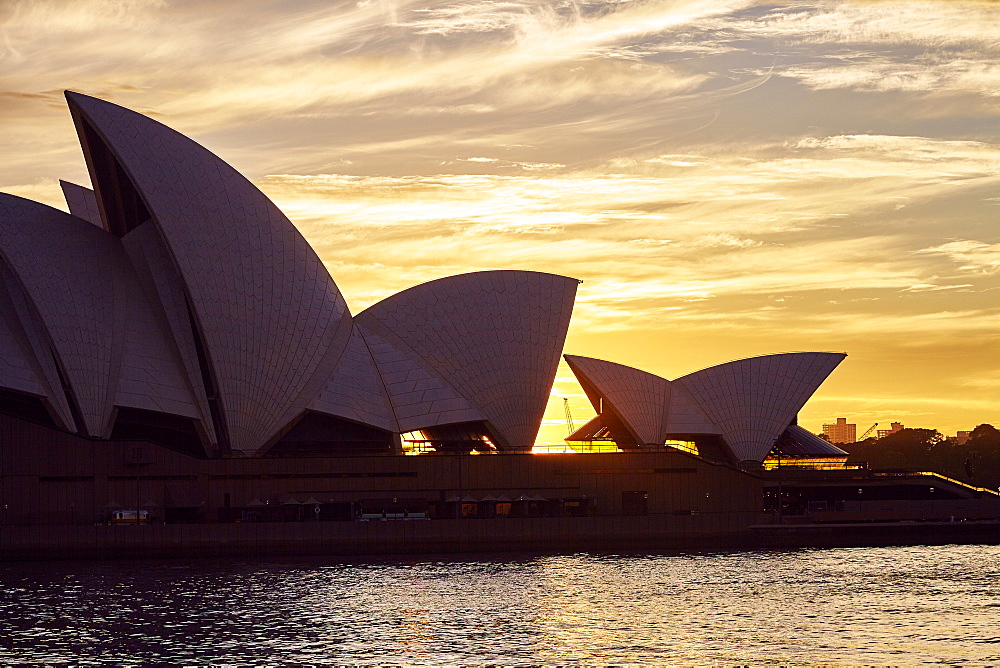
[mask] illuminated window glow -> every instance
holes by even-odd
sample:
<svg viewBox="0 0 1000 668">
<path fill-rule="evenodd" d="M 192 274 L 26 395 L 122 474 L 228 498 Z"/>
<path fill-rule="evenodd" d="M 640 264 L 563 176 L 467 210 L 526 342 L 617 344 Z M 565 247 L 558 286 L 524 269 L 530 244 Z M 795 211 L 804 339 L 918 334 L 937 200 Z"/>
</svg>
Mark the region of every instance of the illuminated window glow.
<svg viewBox="0 0 1000 668">
<path fill-rule="evenodd" d="M 424 432 L 420 430 L 401 434 L 401 438 L 402 450 L 404 455 L 421 455 L 437 452 L 433 440 Z M 475 439 L 482 442 L 483 446 L 476 446 L 469 454 L 475 455 L 482 454 L 493 454 L 498 452 L 498 449 L 488 436 L 484 434 Z"/>
<path fill-rule="evenodd" d="M 612 439 L 595 439 L 584 441 L 567 441 L 568 446 L 573 452 L 582 453 L 623 452 Z"/>
<path fill-rule="evenodd" d="M 436 450 L 431 443 L 421 431 L 416 431 L 401 434 L 402 449 L 404 455 L 418 455 L 432 453 Z"/>
<path fill-rule="evenodd" d="M 848 464 L 846 457 L 811 458 L 807 457 L 790 457 L 786 456 L 779 458 L 771 454 L 763 463 L 764 470 L 772 470 L 778 467 L 817 470 L 834 470 L 857 469 L 863 468 L 860 464 Z"/>
<path fill-rule="evenodd" d="M 699 455 L 699 451 L 695 442 L 694 441 L 678 440 L 667 440 L 664 445 L 668 447 L 684 451 L 694 455 Z"/>
</svg>

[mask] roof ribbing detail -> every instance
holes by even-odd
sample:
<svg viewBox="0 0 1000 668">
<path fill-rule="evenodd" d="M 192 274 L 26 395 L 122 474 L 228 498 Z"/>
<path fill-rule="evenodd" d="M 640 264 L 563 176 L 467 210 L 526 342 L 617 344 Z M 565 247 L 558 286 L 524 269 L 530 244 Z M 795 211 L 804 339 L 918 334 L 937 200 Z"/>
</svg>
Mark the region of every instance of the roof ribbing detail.
<svg viewBox="0 0 1000 668">
<path fill-rule="evenodd" d="M 817 388 L 847 355 L 836 353 L 786 353 L 739 360 L 708 368 L 688 375 L 673 381 L 684 387 L 720 429 L 725 440 L 739 460 L 763 461 L 778 437 Z"/>
<path fill-rule="evenodd" d="M 16 274 L 42 319 L 79 409 L 86 432 L 93 436 L 106 436 L 110 433 L 113 399 L 123 352 L 122 338 L 108 335 L 123 328 L 126 305 L 126 286 L 115 280 L 124 260 L 117 239 L 90 223 L 45 205 L 0 193 L 0 252 Z"/>
<path fill-rule="evenodd" d="M 537 434 L 563 346 L 578 283 L 576 279 L 529 271 L 486 271 L 449 277 L 418 285 L 379 302 L 358 315 L 356 320 L 402 353 L 428 366 L 438 377 L 443 378 L 485 416 L 500 440 L 499 447 L 517 450 L 530 450 Z"/>
<path fill-rule="evenodd" d="M 399 429 L 390 407 L 388 398 L 374 361 L 359 327 L 355 325 L 350 342 L 333 376 L 310 406 L 311 410 L 374 426 L 389 431 L 397 432 Z"/>
<path fill-rule="evenodd" d="M 95 225 L 101 229 L 105 229 L 100 213 L 95 193 L 90 189 L 65 181 L 59 181 L 70 213 Z"/>
<path fill-rule="evenodd" d="M 350 338 L 351 321 L 343 298 L 316 253 L 283 214 L 258 189 L 226 163 L 190 139 L 149 118 L 101 100 L 69 92 L 67 98 L 83 139 L 92 176 L 106 219 L 112 202 L 118 202 L 116 234 L 126 235 L 148 215 L 155 221 L 183 280 L 197 337 L 201 340 L 224 417 L 231 448 L 246 454 L 255 454 L 307 408 L 333 374 Z"/>
<path fill-rule="evenodd" d="M 656 375 L 627 366 L 593 358 L 565 354 L 565 359 L 582 384 L 590 384 L 599 396 L 594 410 L 601 410 L 600 399 L 605 400 L 604 410 L 612 409 L 632 432 L 638 444 L 662 445 L 666 438 L 666 416 L 671 393 L 670 382 Z"/>
</svg>

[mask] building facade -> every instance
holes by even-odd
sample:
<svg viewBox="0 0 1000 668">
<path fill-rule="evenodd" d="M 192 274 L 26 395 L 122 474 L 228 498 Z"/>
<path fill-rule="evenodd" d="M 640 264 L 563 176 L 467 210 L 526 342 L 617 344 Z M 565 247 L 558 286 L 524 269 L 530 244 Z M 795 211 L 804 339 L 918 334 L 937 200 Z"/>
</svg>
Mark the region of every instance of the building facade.
<svg viewBox="0 0 1000 668">
<path fill-rule="evenodd" d="M 831 443 L 838 444 L 856 443 L 857 439 L 856 424 L 848 424 L 846 418 L 836 418 L 835 424 L 824 424 L 822 427 L 822 432 L 828 439 Z"/>
<path fill-rule="evenodd" d="M 881 429 L 877 430 L 877 437 L 880 439 L 900 431 L 904 428 L 904 424 L 897 422 L 892 422 L 889 429 Z"/>
<path fill-rule="evenodd" d="M 0 193 L 0 557 L 57 557 L 271 552 L 366 553 L 468 550 L 753 544 L 755 528 L 821 501 L 835 513 L 847 489 L 911 484 L 900 479 L 878 480 L 843 465 L 847 454 L 796 426 L 796 413 L 845 356 L 838 353 L 790 353 L 733 361 L 671 380 L 595 358 L 566 356 L 598 415 L 569 439 L 608 450 L 590 455 L 530 455 L 562 352 L 579 281 L 533 271 L 484 271 L 446 277 L 405 290 L 353 315 L 322 261 L 282 212 L 236 170 L 198 144 L 154 120 L 96 98 L 66 93 L 94 189 L 62 183 L 70 213 Z M 780 490 L 790 468 L 851 480 L 819 491 L 814 483 L 800 485 L 794 500 Z M 934 513 L 979 491 L 938 482 Z"/>
<path fill-rule="evenodd" d="M 531 271 L 487 271 L 448 277 L 406 290 L 353 316 L 320 258 L 286 217 L 250 182 L 206 149 L 154 120 L 98 99 L 66 93 L 95 190 L 64 183 L 70 214 L 7 194 L 0 199 L 0 410 L 92 439 L 140 438 L 201 457 L 258 457 L 294 453 L 333 454 L 401 452 L 400 434 L 418 432 L 431 447 L 451 451 L 529 451 L 534 442 L 566 335 L 578 280 Z"/>
</svg>

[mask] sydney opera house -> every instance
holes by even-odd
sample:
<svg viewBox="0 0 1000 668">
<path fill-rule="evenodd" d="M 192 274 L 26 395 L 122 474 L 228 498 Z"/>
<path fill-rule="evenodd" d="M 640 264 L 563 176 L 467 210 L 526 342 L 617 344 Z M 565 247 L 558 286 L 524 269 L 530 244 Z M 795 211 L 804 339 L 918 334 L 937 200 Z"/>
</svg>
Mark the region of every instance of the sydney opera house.
<svg viewBox="0 0 1000 668">
<path fill-rule="evenodd" d="M 66 93 L 94 190 L 63 182 L 68 212 L 0 193 L 0 554 L 178 554 L 245 550 L 341 553 L 745 541 L 784 512 L 873 519 L 868 499 L 907 497 L 916 513 L 929 521 L 926 477 L 881 478 L 846 464 L 847 454 L 796 425 L 796 414 L 845 355 L 830 353 L 788 353 L 734 361 L 671 380 L 611 362 L 566 355 L 597 416 L 566 440 L 578 454 L 531 454 L 562 351 L 579 281 L 532 271 L 485 271 L 454 276 L 411 287 L 353 316 L 321 259 L 287 218 L 249 181 L 205 148 L 154 120 L 99 99 Z M 949 511 L 975 517 L 986 492 L 941 479 L 931 503 L 952 500 Z"/>
</svg>

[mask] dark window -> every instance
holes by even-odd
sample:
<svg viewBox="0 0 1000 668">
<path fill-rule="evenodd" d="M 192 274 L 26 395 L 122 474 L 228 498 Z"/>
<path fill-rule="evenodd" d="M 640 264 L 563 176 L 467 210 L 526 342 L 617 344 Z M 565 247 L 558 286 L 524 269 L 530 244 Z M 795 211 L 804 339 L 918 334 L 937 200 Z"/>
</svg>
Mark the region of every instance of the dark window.
<svg viewBox="0 0 1000 668">
<path fill-rule="evenodd" d="M 437 426 L 420 430 L 427 440 L 420 442 L 440 452 L 468 454 L 474 450 L 483 453 L 490 453 L 495 451 L 495 445 L 496 441 L 483 422 L 468 422 Z"/>
<path fill-rule="evenodd" d="M 342 454 L 346 455 L 363 454 L 392 454 L 394 442 L 391 432 L 342 419 L 317 413 L 307 413 L 287 434 L 266 453 L 266 457 L 320 457 Z"/>
<path fill-rule="evenodd" d="M 10 390 L 0 389 L 0 412 L 46 426 L 55 427 L 54 423 L 40 398 L 19 392 Z"/>
<path fill-rule="evenodd" d="M 626 491 L 622 493 L 622 513 L 625 515 L 644 515 L 648 514 L 648 493 L 645 491 Z"/>
<path fill-rule="evenodd" d="M 119 408 L 112 433 L 111 440 L 135 440 L 148 441 L 193 457 L 205 458 L 205 452 L 202 442 L 193 422 L 190 418 L 134 408 Z M 129 463 L 149 463 L 138 459 Z"/>
</svg>

